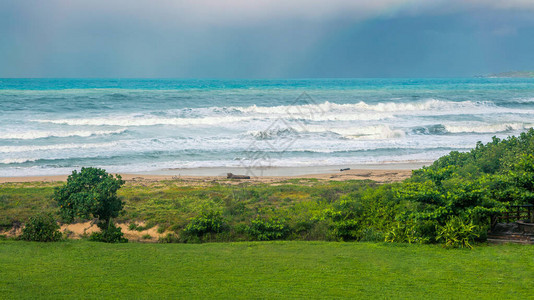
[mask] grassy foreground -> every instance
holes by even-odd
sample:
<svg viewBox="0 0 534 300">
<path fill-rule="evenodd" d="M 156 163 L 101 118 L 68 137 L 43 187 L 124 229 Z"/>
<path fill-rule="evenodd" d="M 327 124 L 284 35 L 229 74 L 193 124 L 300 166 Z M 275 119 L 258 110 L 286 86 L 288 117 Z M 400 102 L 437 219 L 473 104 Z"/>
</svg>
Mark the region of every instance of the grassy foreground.
<svg viewBox="0 0 534 300">
<path fill-rule="evenodd" d="M 110 244 L 82 241 L 70 241 L 55 243 L 43 243 L 12 241 L 0 241 L 0 298 L 163 298 L 331 298 L 342 297 L 409 298 L 532 298 L 532 281 L 534 277 L 534 246 L 510 245 L 477 247 L 473 250 L 448 250 L 436 245 L 425 245 L 319 242 L 263 242 L 184 244 Z"/>
</svg>

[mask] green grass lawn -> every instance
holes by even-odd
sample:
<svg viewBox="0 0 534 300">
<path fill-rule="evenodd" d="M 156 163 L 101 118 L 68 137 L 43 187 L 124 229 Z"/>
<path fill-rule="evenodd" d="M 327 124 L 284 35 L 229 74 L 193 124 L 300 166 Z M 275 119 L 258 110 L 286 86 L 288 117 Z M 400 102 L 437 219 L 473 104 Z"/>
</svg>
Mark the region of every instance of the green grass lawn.
<svg viewBox="0 0 534 300">
<path fill-rule="evenodd" d="M 0 298 L 130 298 L 342 298 L 353 297 L 400 298 L 532 298 L 534 277 L 534 246 L 510 245 L 477 247 L 473 250 L 446 250 L 437 245 L 425 245 L 319 242 L 263 242 L 184 244 L 108 244 L 84 241 L 71 241 L 55 243 L 43 243 L 12 241 L 0 241 Z"/>
</svg>

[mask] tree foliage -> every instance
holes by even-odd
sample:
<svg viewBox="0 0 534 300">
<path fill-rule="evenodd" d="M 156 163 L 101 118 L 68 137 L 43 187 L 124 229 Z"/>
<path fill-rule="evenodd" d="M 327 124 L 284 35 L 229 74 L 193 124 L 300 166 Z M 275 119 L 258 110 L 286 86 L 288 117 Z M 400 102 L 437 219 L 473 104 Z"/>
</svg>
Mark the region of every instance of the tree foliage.
<svg viewBox="0 0 534 300">
<path fill-rule="evenodd" d="M 89 167 L 91 168 L 82 168 L 80 172 L 74 170 L 67 180 L 67 182 L 64 186 L 56 188 L 54 194 L 54 198 L 59 206 L 60 215 L 64 221 L 71 222 L 75 219 L 81 219 L 96 218 L 105 223 L 118 216 L 124 205 L 117 195 L 117 191 L 124 183 L 120 175 L 113 176 L 102 169 Z"/>
<path fill-rule="evenodd" d="M 341 203 L 352 203 L 348 213 L 345 208 L 337 211 L 332 216 L 335 225 L 337 218 L 340 226 L 332 226 L 334 232 L 344 239 L 359 239 L 364 229 L 370 227 L 383 231 L 386 241 L 399 242 L 442 242 L 452 247 L 471 247 L 472 240 L 484 240 L 491 225 L 492 218 L 504 211 L 508 205 L 517 205 L 534 203 L 534 140 L 534 130 L 531 129 L 517 137 L 510 137 L 503 140 L 494 137 L 491 142 L 484 144 L 479 142 L 473 150 L 464 153 L 453 152 L 436 160 L 432 165 L 413 171 L 413 176 L 401 183 L 389 185 L 392 193 L 375 193 L 385 187 L 369 189 L 376 192 L 351 193 L 343 197 Z M 372 214 L 379 208 L 386 211 L 379 214 Z"/>
<path fill-rule="evenodd" d="M 82 168 L 80 172 L 74 170 L 67 180 L 67 182 L 64 186 L 56 188 L 54 192 L 54 198 L 57 202 L 60 215 L 64 221 L 71 222 L 76 219 L 81 219 L 98 218 L 97 224 L 102 232 L 93 235 L 91 239 L 107 242 L 125 242 L 120 228 L 115 226 L 112 219 L 118 216 L 123 209 L 124 203 L 117 195 L 117 191 L 124 183 L 120 175 L 113 176 L 102 169 L 89 167 L 90 168 Z"/>
</svg>

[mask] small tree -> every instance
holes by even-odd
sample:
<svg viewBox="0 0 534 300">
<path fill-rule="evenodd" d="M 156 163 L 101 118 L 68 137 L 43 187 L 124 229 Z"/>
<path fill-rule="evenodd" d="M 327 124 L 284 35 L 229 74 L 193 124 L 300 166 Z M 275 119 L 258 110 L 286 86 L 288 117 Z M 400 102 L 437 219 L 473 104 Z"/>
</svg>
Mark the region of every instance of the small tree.
<svg viewBox="0 0 534 300">
<path fill-rule="evenodd" d="M 67 180 L 67 183 L 63 186 L 55 189 L 54 198 L 58 202 L 60 215 L 64 221 L 71 222 L 77 218 L 98 218 L 97 226 L 105 233 L 108 229 L 112 228 L 116 229 L 113 224 L 112 219 L 118 216 L 124 205 L 117 195 L 117 191 L 124 183 L 120 175 L 113 176 L 102 169 L 89 167 L 91 168 L 82 168 L 80 172 L 74 170 Z M 119 237 L 114 241 L 122 241 L 122 231 Z M 108 242 L 113 242 L 113 240 L 106 240 Z M 113 236 L 117 236 L 116 232 Z"/>
</svg>

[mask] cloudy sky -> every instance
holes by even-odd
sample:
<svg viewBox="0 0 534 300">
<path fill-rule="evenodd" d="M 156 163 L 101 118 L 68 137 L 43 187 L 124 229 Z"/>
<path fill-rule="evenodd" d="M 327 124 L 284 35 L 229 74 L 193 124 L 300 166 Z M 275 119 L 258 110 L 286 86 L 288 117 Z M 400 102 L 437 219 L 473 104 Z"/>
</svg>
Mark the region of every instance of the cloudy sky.
<svg viewBox="0 0 534 300">
<path fill-rule="evenodd" d="M 514 70 L 534 70 L 534 0 L 227 0 L 46 0 L 1 0 L 0 5 L 0 77 L 166 77 L 189 78 L 289 78 L 332 77 L 436 77 L 469 76 Z"/>
</svg>

